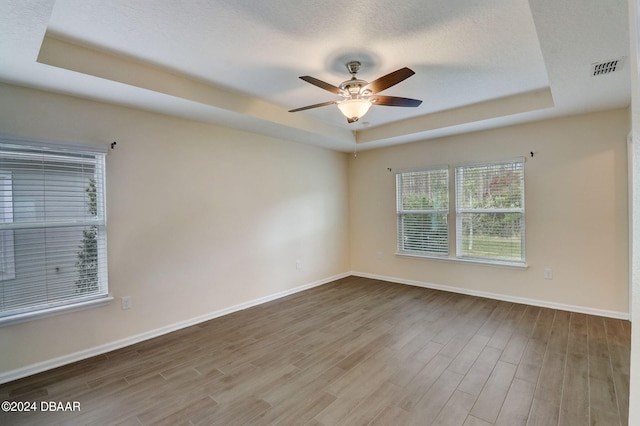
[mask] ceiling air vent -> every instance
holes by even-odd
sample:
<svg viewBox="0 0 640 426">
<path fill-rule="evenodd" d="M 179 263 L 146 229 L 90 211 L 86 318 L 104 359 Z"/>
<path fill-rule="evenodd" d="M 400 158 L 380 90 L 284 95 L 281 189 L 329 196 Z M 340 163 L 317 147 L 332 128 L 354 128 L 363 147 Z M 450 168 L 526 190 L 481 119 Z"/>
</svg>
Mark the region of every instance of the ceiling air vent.
<svg viewBox="0 0 640 426">
<path fill-rule="evenodd" d="M 615 59 L 591 64 L 591 76 L 598 76 L 612 73 L 619 70 L 623 67 L 625 57 Z"/>
</svg>

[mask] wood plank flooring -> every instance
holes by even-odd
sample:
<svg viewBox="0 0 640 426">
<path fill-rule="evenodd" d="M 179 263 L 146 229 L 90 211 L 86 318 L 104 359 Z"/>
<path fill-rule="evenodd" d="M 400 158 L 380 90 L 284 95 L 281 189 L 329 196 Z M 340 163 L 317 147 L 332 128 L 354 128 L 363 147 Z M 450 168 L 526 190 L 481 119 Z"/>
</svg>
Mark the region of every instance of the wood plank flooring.
<svg viewBox="0 0 640 426">
<path fill-rule="evenodd" d="M 0 400 L 40 402 L 80 402 L 80 412 L 0 413 L 0 425 L 46 424 L 197 425 L 281 424 L 286 425 L 542 425 L 627 425 L 629 376 L 630 322 L 394 284 L 363 278 L 351 277 L 93 358 L 0 386 Z"/>
</svg>

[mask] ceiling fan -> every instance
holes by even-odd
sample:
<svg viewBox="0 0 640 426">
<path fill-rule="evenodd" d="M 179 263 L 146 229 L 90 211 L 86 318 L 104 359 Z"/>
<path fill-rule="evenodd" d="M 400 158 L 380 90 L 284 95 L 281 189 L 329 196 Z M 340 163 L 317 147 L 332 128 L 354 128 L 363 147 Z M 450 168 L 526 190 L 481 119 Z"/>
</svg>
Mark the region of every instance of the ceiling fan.
<svg viewBox="0 0 640 426">
<path fill-rule="evenodd" d="M 335 94 L 339 95 L 344 99 L 325 102 L 294 109 L 288 112 L 296 112 L 314 108 L 336 104 L 346 118 L 348 123 L 356 122 L 367 113 L 371 105 L 409 107 L 418 107 L 423 101 L 409 98 L 377 95 L 377 93 L 397 84 L 416 73 L 410 69 L 405 67 L 377 79 L 369 83 L 356 77 L 361 65 L 360 61 L 352 61 L 345 64 L 352 77 L 337 86 L 330 84 L 310 76 L 300 76 L 299 78 L 309 83 Z"/>
</svg>

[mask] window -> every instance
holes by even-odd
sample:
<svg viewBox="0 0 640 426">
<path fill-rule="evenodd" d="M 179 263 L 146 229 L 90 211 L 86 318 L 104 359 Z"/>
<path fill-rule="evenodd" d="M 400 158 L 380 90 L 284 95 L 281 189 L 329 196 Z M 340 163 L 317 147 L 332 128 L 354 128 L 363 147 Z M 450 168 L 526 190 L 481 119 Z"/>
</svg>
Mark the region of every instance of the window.
<svg viewBox="0 0 640 426">
<path fill-rule="evenodd" d="M 13 230 L 0 230 L 0 281 L 2 281 L 15 278 L 14 243 L 13 234 Z M 12 185 L 12 176 L 10 172 L 0 170 L 0 224 L 13 223 L 13 208 Z"/>
<path fill-rule="evenodd" d="M 456 248 L 457 256 L 463 258 L 471 258 L 514 263 L 524 263 L 524 167 L 523 160 L 499 163 L 462 166 L 456 167 Z"/>
<path fill-rule="evenodd" d="M 525 266 L 524 200 L 524 158 L 485 164 L 462 165 L 455 167 L 455 183 L 452 195 L 455 199 L 455 221 L 448 223 L 449 209 L 449 167 L 443 167 L 421 170 L 398 172 L 396 176 L 398 254 L 427 257 L 436 257 L 447 260 L 469 261 L 519 267 Z M 449 239 L 449 233 L 455 234 L 455 250 L 450 250 L 454 242 Z M 455 257 L 449 255 L 450 251 L 455 251 Z"/>
<path fill-rule="evenodd" d="M 449 206 L 449 183 L 448 168 L 441 168 L 432 170 L 405 172 L 396 174 L 397 196 L 398 247 L 399 253 L 446 256 L 449 252 L 448 223 L 447 219 Z"/>
<path fill-rule="evenodd" d="M 9 323 L 52 313 L 60 310 L 108 301 L 106 255 L 106 226 L 104 198 L 104 152 L 97 152 L 85 147 L 66 147 L 4 139 L 0 139 L 0 268 L 3 274 L 0 279 L 0 323 Z"/>
</svg>

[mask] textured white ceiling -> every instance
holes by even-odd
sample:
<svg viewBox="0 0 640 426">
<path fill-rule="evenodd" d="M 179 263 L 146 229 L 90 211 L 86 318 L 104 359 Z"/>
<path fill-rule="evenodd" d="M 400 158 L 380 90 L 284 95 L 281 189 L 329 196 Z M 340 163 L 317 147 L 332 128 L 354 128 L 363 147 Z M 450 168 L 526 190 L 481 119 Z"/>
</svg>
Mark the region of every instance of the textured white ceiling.
<svg viewBox="0 0 640 426">
<path fill-rule="evenodd" d="M 278 1 L 206 0 L 47 0 L 33 1 L 5 0 L 0 5 L 0 80 L 13 83 L 162 112 L 347 151 L 353 149 L 357 138 L 361 149 L 582 112 L 626 106 L 630 101 L 629 65 L 617 73 L 595 78 L 589 75 L 591 63 L 629 55 L 627 4 L 626 0 L 430 0 Z M 364 63 L 358 77 L 369 81 L 408 65 L 416 74 L 381 94 L 423 99 L 419 108 L 373 107 L 360 123 L 348 124 L 334 105 L 291 114 L 288 109 L 336 99 L 334 95 L 297 78 L 307 74 L 336 85 L 349 77 L 344 64 L 353 58 Z"/>
</svg>

